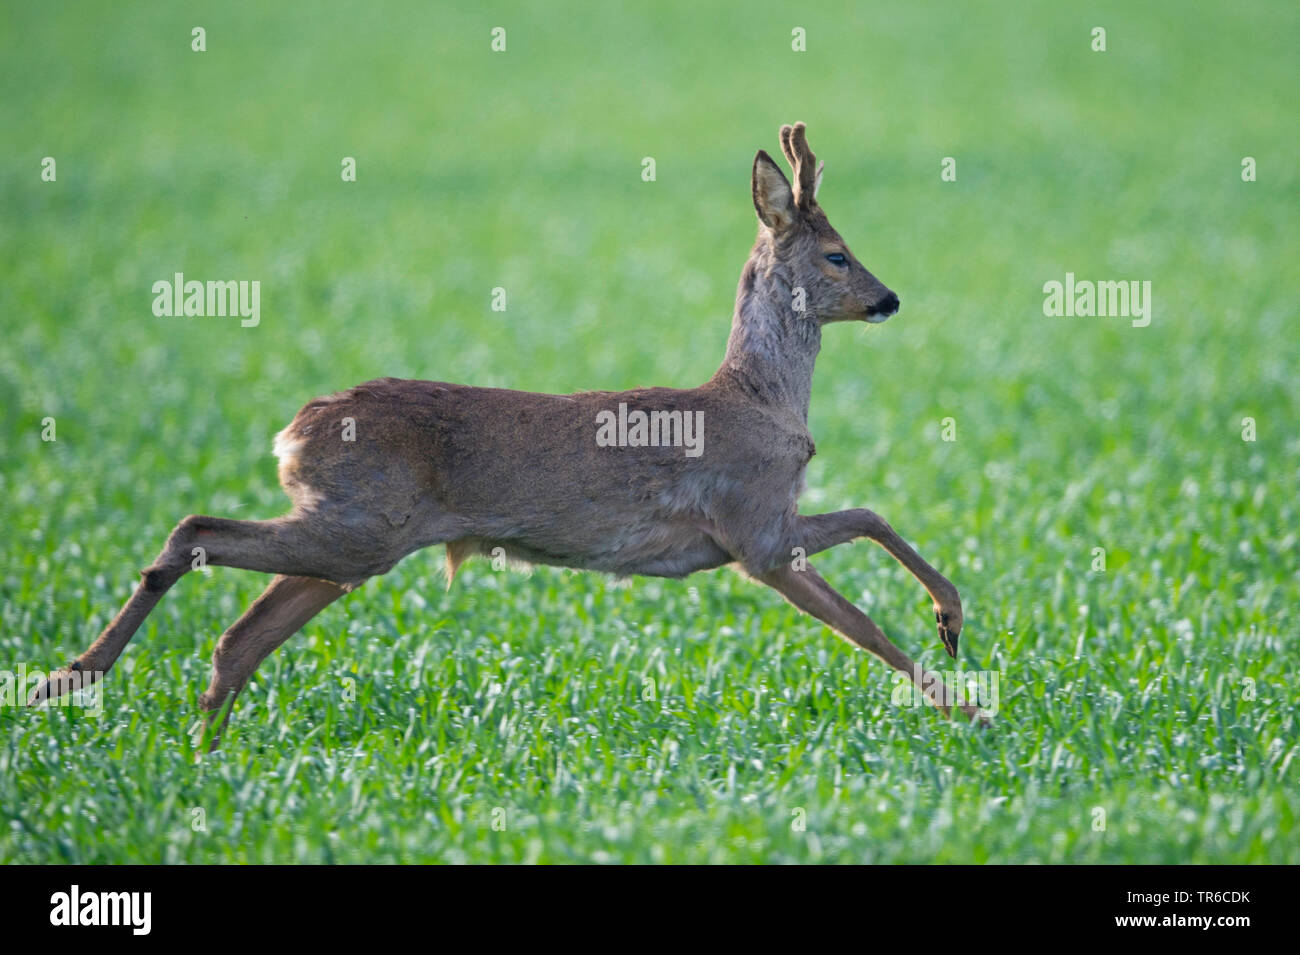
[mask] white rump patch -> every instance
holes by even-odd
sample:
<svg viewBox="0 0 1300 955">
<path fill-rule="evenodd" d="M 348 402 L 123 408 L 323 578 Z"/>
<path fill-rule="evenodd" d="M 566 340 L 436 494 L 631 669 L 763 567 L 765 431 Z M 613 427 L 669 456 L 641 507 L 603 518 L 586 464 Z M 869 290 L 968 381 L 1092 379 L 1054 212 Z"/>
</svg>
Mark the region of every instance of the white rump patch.
<svg viewBox="0 0 1300 955">
<path fill-rule="evenodd" d="M 281 467 L 291 466 L 296 462 L 297 456 L 304 444 L 303 438 L 290 434 L 290 429 L 286 428 L 277 434 L 273 440 L 272 453 L 279 459 Z"/>
</svg>

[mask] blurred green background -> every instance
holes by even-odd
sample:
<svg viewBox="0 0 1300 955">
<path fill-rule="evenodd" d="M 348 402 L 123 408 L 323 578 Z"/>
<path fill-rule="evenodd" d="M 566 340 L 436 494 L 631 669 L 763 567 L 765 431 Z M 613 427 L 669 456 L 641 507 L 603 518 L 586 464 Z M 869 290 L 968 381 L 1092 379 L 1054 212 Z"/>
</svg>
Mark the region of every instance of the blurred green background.
<svg viewBox="0 0 1300 955">
<path fill-rule="evenodd" d="M 468 567 L 444 596 L 440 552 L 420 553 L 317 618 L 266 663 L 240 700 L 222 752 L 196 764 L 189 736 L 215 639 L 266 584 L 258 575 L 222 569 L 184 579 L 146 623 L 109 678 L 104 716 L 0 706 L 0 860 L 28 862 L 285 861 L 1300 861 L 1296 680 L 1298 405 L 1295 58 L 1300 7 L 1272 3 L 687 4 L 7 4 L 0 12 L 0 401 L 1 667 L 50 667 L 77 655 L 112 617 L 174 523 L 189 512 L 261 519 L 284 510 L 269 442 L 308 398 L 384 374 L 544 391 L 698 385 L 716 369 L 726 341 L 736 280 L 756 230 L 747 177 L 756 148 L 778 154 L 777 126 L 802 119 L 828 172 L 819 199 L 858 257 L 902 297 L 902 313 L 884 325 L 828 328 L 814 386 L 806 512 L 864 505 L 882 513 L 962 590 L 967 619 L 961 665 L 1001 673 L 1001 711 L 990 733 L 891 703 L 892 675 L 768 593 L 725 570 L 675 582 Z M 922 589 L 873 544 L 826 554 L 817 566 L 909 653 L 945 668 Z M 259 279 L 262 322 L 153 316 L 151 284 L 180 271 L 194 279 Z M 1044 317 L 1043 284 L 1077 278 L 1152 281 L 1154 320 Z M 957 159 L 957 182 L 940 181 L 941 158 Z M 1241 181 L 1244 156 L 1258 161 L 1258 182 Z M 357 158 L 357 182 L 339 178 L 345 156 Z M 40 181 L 45 156 L 57 159 L 57 182 Z M 490 310 L 492 288 L 507 289 L 507 311 Z M 955 418 L 957 441 L 939 440 L 943 418 Z M 57 441 L 41 441 L 43 418 L 56 418 Z"/>
</svg>

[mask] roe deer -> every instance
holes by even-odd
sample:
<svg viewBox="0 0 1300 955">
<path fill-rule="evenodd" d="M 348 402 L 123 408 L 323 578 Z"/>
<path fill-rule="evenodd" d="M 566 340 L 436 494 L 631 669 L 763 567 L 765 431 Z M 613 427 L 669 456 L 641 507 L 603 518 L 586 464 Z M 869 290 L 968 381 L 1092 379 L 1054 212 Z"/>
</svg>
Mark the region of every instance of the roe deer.
<svg viewBox="0 0 1300 955">
<path fill-rule="evenodd" d="M 752 198 L 760 221 L 756 242 L 741 274 L 726 355 L 714 377 L 694 390 L 656 388 L 559 396 L 413 380 L 381 379 L 308 403 L 274 441 L 281 483 L 293 501 L 288 515 L 261 522 L 191 515 L 181 520 L 125 605 L 85 654 L 37 688 L 29 702 L 38 703 L 107 671 L 159 599 L 191 568 L 192 547 L 204 547 L 208 563 L 276 574 L 268 588 L 216 643 L 210 684 L 200 701 L 214 747 L 235 697 L 261 662 L 324 607 L 423 547 L 445 543 L 449 583 L 463 559 L 499 548 L 515 560 L 608 572 L 678 578 L 731 563 L 907 676 L 947 715 L 954 704 L 975 719 L 980 714 L 916 665 L 865 615 L 801 559 L 862 536 L 877 542 L 916 577 L 932 597 L 940 639 L 954 658 L 963 617 L 958 591 L 876 514 L 866 508 L 803 516 L 796 507 L 814 445 L 807 427 L 812 375 L 824 324 L 841 321 L 881 322 L 898 310 L 900 300 L 855 258 L 814 199 L 822 176 L 801 123 L 780 128 L 781 146 L 794 172 L 793 185 L 766 152 L 758 151 L 752 169 Z M 598 427 L 623 405 L 677 426 L 692 415 L 707 427 L 707 443 L 693 455 L 664 441 L 598 441 Z"/>
</svg>

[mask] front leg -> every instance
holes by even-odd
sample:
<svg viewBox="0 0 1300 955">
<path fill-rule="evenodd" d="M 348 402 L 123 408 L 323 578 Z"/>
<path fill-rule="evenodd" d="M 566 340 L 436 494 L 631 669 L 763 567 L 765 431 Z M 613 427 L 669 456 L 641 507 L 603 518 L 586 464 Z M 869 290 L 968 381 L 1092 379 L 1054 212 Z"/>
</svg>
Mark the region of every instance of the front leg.
<svg viewBox="0 0 1300 955">
<path fill-rule="evenodd" d="M 907 675 L 926 697 L 948 716 L 955 705 L 972 720 L 984 725 L 988 722 L 976 706 L 966 703 L 959 694 L 956 698 L 949 697 L 945 681 L 924 671 L 900 649 L 890 641 L 874 622 L 834 589 L 809 565 L 802 570 L 795 570 L 788 564 L 783 564 L 773 570 L 758 576 L 759 580 L 775 589 L 797 608 L 819 619 L 860 647 L 870 652 L 898 671 Z"/>
<path fill-rule="evenodd" d="M 796 515 L 792 536 L 792 546 L 799 546 L 810 556 L 842 543 L 863 537 L 873 539 L 901 563 L 926 589 L 932 598 L 939 636 L 948 654 L 955 659 L 963 618 L 960 597 L 954 585 L 930 565 L 877 514 L 867 509 L 851 509 L 818 515 Z"/>
</svg>

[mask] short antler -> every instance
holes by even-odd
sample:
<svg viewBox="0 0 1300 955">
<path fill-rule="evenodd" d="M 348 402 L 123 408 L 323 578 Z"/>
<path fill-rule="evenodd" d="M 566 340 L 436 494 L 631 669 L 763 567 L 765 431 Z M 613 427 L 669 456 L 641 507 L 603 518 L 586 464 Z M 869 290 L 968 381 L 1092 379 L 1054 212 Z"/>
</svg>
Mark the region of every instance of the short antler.
<svg viewBox="0 0 1300 955">
<path fill-rule="evenodd" d="M 782 150 L 791 166 L 794 173 L 794 194 L 797 206 L 802 209 L 808 209 L 815 201 L 816 193 L 819 187 L 824 169 L 824 163 L 818 163 L 807 142 L 806 135 L 806 126 L 802 121 L 793 125 L 783 125 L 780 129 L 780 137 Z"/>
</svg>

